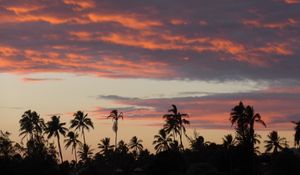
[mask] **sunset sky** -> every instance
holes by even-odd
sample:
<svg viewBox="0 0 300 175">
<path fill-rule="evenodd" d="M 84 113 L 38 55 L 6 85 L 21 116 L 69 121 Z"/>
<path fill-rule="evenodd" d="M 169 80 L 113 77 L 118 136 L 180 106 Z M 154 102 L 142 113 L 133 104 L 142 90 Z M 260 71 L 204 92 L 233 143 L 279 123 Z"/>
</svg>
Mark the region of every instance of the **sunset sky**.
<svg viewBox="0 0 300 175">
<path fill-rule="evenodd" d="M 256 112 L 260 113 L 267 124 L 267 129 L 258 126 L 259 132 L 264 136 L 273 129 L 279 131 L 279 135 L 287 137 L 291 146 L 293 146 L 293 120 L 300 121 L 300 0 L 188 0 L 184 1 L 174 0 L 129 0 L 125 1 L 107 0 L 0 0 L 0 129 L 10 131 L 14 140 L 19 141 L 19 120 L 24 111 L 29 109 L 37 111 L 46 121 L 53 115 L 60 115 L 63 122 L 69 122 L 74 112 L 81 110 L 88 113 L 96 127 L 87 136 L 88 143 L 97 151 L 97 143 L 104 137 L 113 137 L 112 121 L 105 118 L 113 108 L 123 112 L 125 117 L 120 123 L 119 138 L 127 141 L 135 135 L 144 140 L 144 146 L 153 151 L 153 137 L 163 125 L 162 117 L 173 104 L 177 105 L 180 111 L 190 115 L 189 135 L 195 129 L 209 141 L 220 143 L 223 136 L 233 131 L 229 119 L 230 110 L 242 100 L 245 104 L 254 106 Z"/>
</svg>

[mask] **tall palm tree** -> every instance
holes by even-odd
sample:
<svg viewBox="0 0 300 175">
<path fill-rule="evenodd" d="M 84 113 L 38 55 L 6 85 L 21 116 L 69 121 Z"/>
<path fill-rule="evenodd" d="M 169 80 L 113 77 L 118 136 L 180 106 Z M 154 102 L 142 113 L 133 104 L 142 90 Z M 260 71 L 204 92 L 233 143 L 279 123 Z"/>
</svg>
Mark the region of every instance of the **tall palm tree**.
<svg viewBox="0 0 300 175">
<path fill-rule="evenodd" d="M 261 115 L 259 113 L 255 113 L 254 110 L 254 108 L 250 106 L 247 106 L 245 110 L 247 122 L 248 126 L 249 124 L 250 137 L 251 149 L 252 147 L 254 151 L 254 145 L 256 141 L 255 138 L 254 128 L 254 124 L 257 123 L 262 124 L 265 128 L 266 126 L 265 122 L 261 119 Z"/>
<path fill-rule="evenodd" d="M 235 138 L 230 134 L 227 135 L 226 134 L 222 140 L 223 140 L 223 146 L 227 149 L 229 149 L 237 144 L 237 142 Z"/>
<path fill-rule="evenodd" d="M 140 153 L 143 149 L 142 141 L 143 143 L 143 141 L 139 139 L 135 136 L 133 137 L 132 137 L 130 141 L 128 146 L 130 146 L 128 147 L 137 153 Z"/>
<path fill-rule="evenodd" d="M 84 131 L 85 129 L 89 131 L 90 127 L 93 128 L 94 128 L 94 126 L 92 121 L 89 117 L 88 119 L 88 114 L 86 113 L 85 115 L 82 111 L 78 111 L 73 115 L 74 117 L 75 118 L 71 120 L 71 124 L 70 128 L 75 128 L 76 132 L 77 130 L 81 131 L 83 138 L 84 144 L 86 144 L 85 134 Z"/>
<path fill-rule="evenodd" d="M 270 152 L 273 148 L 273 153 L 277 153 L 279 151 L 283 150 L 285 146 L 286 147 L 287 147 L 286 140 L 285 138 L 278 137 L 280 136 L 278 135 L 277 131 L 273 131 L 267 136 L 268 138 L 268 140 L 263 141 L 267 144 L 265 145 L 266 151 L 264 152 Z"/>
<path fill-rule="evenodd" d="M 118 113 L 118 110 L 113 110 L 109 113 L 111 114 L 106 118 L 112 118 L 112 120 L 114 120 L 113 126 L 112 128 L 115 133 L 115 149 L 117 148 L 117 144 L 118 128 L 118 121 L 121 117 L 123 120 L 123 114 L 122 112 Z"/>
<path fill-rule="evenodd" d="M 241 136 L 242 140 L 246 140 L 247 135 L 246 132 L 246 128 L 247 124 L 246 124 L 245 107 L 244 105 L 241 101 L 238 105 L 233 108 L 232 109 L 230 115 L 230 120 L 233 127 L 234 124 L 236 128 L 239 133 L 237 133 Z"/>
<path fill-rule="evenodd" d="M 55 115 L 51 117 L 51 120 L 46 123 L 45 133 L 48 134 L 48 139 L 52 137 L 53 136 L 57 138 L 57 139 L 59 150 L 61 161 L 62 162 L 63 162 L 63 158 L 62 153 L 60 141 L 60 134 L 64 136 L 65 136 L 67 130 L 69 129 L 63 126 L 67 124 L 65 123 L 61 123 L 60 120 L 60 116 L 55 116 Z"/>
<path fill-rule="evenodd" d="M 99 150 L 100 148 L 100 153 L 104 154 L 106 156 L 108 152 L 112 150 L 114 146 L 112 145 L 110 145 L 110 138 L 106 137 L 102 139 L 98 145 Z"/>
<path fill-rule="evenodd" d="M 67 138 L 63 141 L 66 143 L 65 146 L 66 149 L 70 147 L 71 145 L 72 149 L 72 155 L 74 152 L 75 158 L 76 163 L 77 161 L 77 145 L 80 145 L 81 147 L 82 144 L 80 140 L 78 140 L 79 135 L 78 134 L 73 132 L 74 131 L 70 131 L 67 135 Z"/>
<path fill-rule="evenodd" d="M 170 149 L 170 145 L 172 142 L 171 135 L 168 135 L 164 129 L 161 129 L 159 132 L 159 134 L 154 136 L 155 141 L 154 139 L 153 144 L 154 145 L 156 146 L 154 147 L 156 151 L 156 153 L 167 151 L 171 150 Z"/>
<path fill-rule="evenodd" d="M 252 152 L 254 151 L 254 145 L 257 140 L 255 140 L 254 125 L 255 123 L 259 123 L 266 127 L 265 123 L 261 118 L 260 114 L 254 112 L 254 108 L 250 106 L 245 107 L 243 103 L 241 102 L 240 101 L 239 105 L 235 106 L 232 110 L 230 114 L 230 120 L 232 124 L 232 125 L 236 125 L 236 129 L 238 136 L 239 140 L 243 143 L 247 145 Z"/>
<path fill-rule="evenodd" d="M 190 124 L 190 122 L 186 119 L 184 118 L 188 117 L 188 114 L 178 112 L 176 105 L 172 104 L 172 109 L 169 109 L 168 112 L 170 112 L 162 117 L 166 119 L 166 124 L 165 122 L 164 128 L 168 134 L 169 133 L 172 132 L 175 140 L 176 135 L 178 134 L 180 138 L 180 146 L 183 150 L 182 135 L 185 134 L 186 136 L 186 130 L 185 125 Z"/>
<path fill-rule="evenodd" d="M 292 121 L 292 123 L 294 123 L 296 125 L 295 128 L 294 143 L 297 148 L 297 145 L 300 149 L 300 121 L 296 122 L 297 121 Z"/>
<path fill-rule="evenodd" d="M 93 149 L 91 149 L 89 145 L 83 144 L 80 148 L 78 152 L 80 159 L 86 163 L 87 162 L 90 160 L 93 154 Z"/>
<path fill-rule="evenodd" d="M 26 137 L 29 136 L 29 137 L 32 141 L 35 138 L 40 138 L 39 135 L 40 137 L 42 133 L 44 128 L 45 128 L 44 120 L 34 111 L 28 110 L 29 111 L 25 111 L 21 118 L 19 122 L 20 126 L 20 132 L 21 130 L 20 136 L 23 135 L 22 140 Z"/>
</svg>

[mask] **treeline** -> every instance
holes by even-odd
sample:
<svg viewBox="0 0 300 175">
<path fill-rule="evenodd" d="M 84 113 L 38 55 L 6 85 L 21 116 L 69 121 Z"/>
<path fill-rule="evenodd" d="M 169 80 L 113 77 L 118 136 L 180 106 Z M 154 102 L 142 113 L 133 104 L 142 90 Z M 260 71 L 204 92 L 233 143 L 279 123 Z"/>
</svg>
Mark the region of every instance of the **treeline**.
<svg viewBox="0 0 300 175">
<path fill-rule="evenodd" d="M 114 145 L 109 138 L 101 138 L 97 149 L 92 149 L 85 137 L 89 130 L 94 128 L 94 124 L 87 114 L 81 111 L 74 113 L 74 117 L 69 124 L 60 121 L 60 116 L 52 116 L 50 121 L 45 122 L 36 111 L 27 110 L 21 117 L 19 122 L 20 128 L 21 144 L 11 141 L 9 132 L 0 131 L 0 174 L 11 175 L 93 175 L 101 174 L 106 175 L 120 174 L 125 175 L 246 175 L 300 175 L 300 153 L 299 149 L 300 133 L 300 121 L 295 122 L 294 148 L 290 148 L 285 138 L 280 137 L 277 131 L 271 131 L 264 143 L 266 152 L 260 153 L 257 146 L 262 138 L 254 131 L 257 124 L 267 127 L 260 114 L 255 112 L 253 107 L 246 106 L 241 102 L 231 110 L 230 117 L 231 124 L 235 131 L 235 136 L 229 134 L 224 136 L 222 144 L 205 141 L 204 137 L 200 135 L 195 131 L 193 136 L 187 136 L 186 127 L 190 123 L 188 114 L 180 113 L 175 104 L 163 117 L 165 121 L 162 127 L 154 137 L 153 144 L 156 153 L 153 154 L 143 147 L 143 141 L 134 135 L 127 144 L 122 140 L 118 141 L 118 121 L 123 118 L 123 113 L 116 110 L 111 111 L 108 117 L 113 120 L 113 130 L 115 134 Z M 71 150 L 75 160 L 65 162 L 62 151 L 63 147 Z M 182 140 L 185 136 L 190 142 L 189 147 L 184 147 Z M 57 143 L 57 149 L 49 139 L 55 138 Z"/>
</svg>

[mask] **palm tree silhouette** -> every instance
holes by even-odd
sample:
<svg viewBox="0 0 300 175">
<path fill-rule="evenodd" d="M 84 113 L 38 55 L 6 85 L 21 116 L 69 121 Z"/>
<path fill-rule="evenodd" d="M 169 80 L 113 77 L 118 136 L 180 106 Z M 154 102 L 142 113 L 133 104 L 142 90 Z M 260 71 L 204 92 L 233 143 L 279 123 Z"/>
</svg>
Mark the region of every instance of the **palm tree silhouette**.
<svg viewBox="0 0 300 175">
<path fill-rule="evenodd" d="M 83 138 L 84 144 L 86 144 L 85 135 L 84 131 L 85 129 L 89 131 L 90 127 L 93 128 L 94 128 L 93 123 L 91 119 L 86 116 L 88 116 L 87 112 L 85 115 L 82 111 L 78 111 L 73 115 L 74 117 L 75 118 L 71 120 L 71 124 L 70 128 L 75 128 L 75 132 L 76 131 L 78 130 L 81 131 Z"/>
<path fill-rule="evenodd" d="M 67 129 L 67 128 L 63 126 L 67 123 L 61 123 L 60 120 L 60 116 L 52 116 L 51 119 L 51 121 L 48 121 L 46 124 L 45 133 L 48 134 L 48 139 L 52 137 L 53 136 L 55 136 L 57 139 L 59 150 L 61 161 L 62 162 L 63 162 L 63 158 L 62 153 L 60 142 L 60 135 L 61 133 L 64 137 L 65 136 Z"/>
<path fill-rule="evenodd" d="M 172 132 L 173 133 L 174 141 L 177 134 L 178 134 L 180 138 L 180 146 L 183 150 L 182 135 L 185 134 L 186 136 L 186 130 L 185 125 L 191 123 L 184 117 L 188 117 L 188 114 L 183 113 L 182 115 L 180 112 L 178 112 L 176 105 L 172 104 L 172 109 L 169 109 L 168 112 L 170 112 L 162 117 L 166 119 L 166 123 L 164 124 L 164 128 L 168 134 Z"/>
<path fill-rule="evenodd" d="M 143 143 L 143 141 L 139 139 L 135 136 L 133 137 L 132 137 L 130 141 L 128 147 L 129 145 L 129 148 L 133 150 L 136 154 L 140 153 L 143 149 L 142 141 Z"/>
<path fill-rule="evenodd" d="M 63 141 L 66 143 L 65 146 L 66 149 L 70 147 L 71 145 L 72 149 L 72 154 L 73 152 L 75 156 L 75 160 L 77 164 L 77 145 L 80 145 L 81 147 L 82 144 L 80 140 L 78 140 L 79 135 L 78 134 L 73 132 L 74 131 L 70 131 L 67 135 L 67 138 Z"/>
<path fill-rule="evenodd" d="M 123 120 L 123 114 L 122 112 L 118 113 L 118 110 L 113 110 L 109 113 L 111 114 L 106 118 L 112 118 L 112 120 L 114 120 L 113 126 L 112 128 L 115 133 L 115 150 L 117 147 L 117 143 L 118 127 L 118 121 L 121 117 Z"/>
<path fill-rule="evenodd" d="M 22 140 L 26 137 L 29 136 L 30 139 L 33 140 L 35 138 L 39 139 L 42 133 L 45 126 L 44 120 L 34 111 L 28 110 L 27 112 L 26 110 L 19 121 L 20 125 L 20 132 L 21 130 L 20 136 L 23 135 Z"/>
<path fill-rule="evenodd" d="M 107 156 L 107 153 L 112 150 L 114 146 L 112 145 L 110 145 L 110 138 L 106 137 L 102 139 L 98 145 L 99 150 L 100 148 L 100 153 L 105 154 L 103 155 Z"/>
<path fill-rule="evenodd" d="M 243 103 L 241 102 L 240 101 L 239 105 L 235 106 L 232 110 L 230 114 L 230 120 L 232 124 L 232 125 L 236 125 L 236 129 L 238 136 L 239 140 L 243 143 L 247 145 L 244 146 L 248 146 L 251 151 L 254 152 L 254 145 L 257 141 L 255 137 L 256 136 L 254 132 L 254 125 L 255 123 L 259 123 L 266 127 L 265 123 L 261 118 L 260 114 L 254 112 L 254 108 L 250 106 L 245 107 Z"/>
<path fill-rule="evenodd" d="M 233 108 L 232 109 L 230 115 L 230 119 L 232 126 L 235 125 L 236 125 L 236 129 L 240 132 L 238 134 L 243 138 L 241 139 L 245 141 L 247 136 L 246 132 L 246 128 L 247 124 L 246 123 L 245 108 L 244 104 L 241 101 L 238 105 Z"/>
<path fill-rule="evenodd" d="M 254 151 L 254 145 L 256 141 L 255 139 L 254 126 L 255 123 L 259 123 L 263 125 L 265 128 L 266 126 L 265 122 L 261 119 L 261 115 L 259 113 L 255 113 L 253 107 L 247 106 L 245 110 L 246 114 L 247 123 L 249 124 L 250 138 L 251 147 Z"/>
<path fill-rule="evenodd" d="M 89 145 L 83 144 L 79 149 L 78 153 L 81 160 L 85 162 L 86 163 L 90 160 L 93 154 L 93 149 L 91 149 Z"/>
<path fill-rule="evenodd" d="M 155 145 L 154 149 L 156 150 L 156 153 L 167 151 L 171 150 L 170 149 L 170 145 L 172 142 L 171 135 L 168 135 L 164 129 L 160 129 L 162 130 L 159 130 L 159 134 L 154 136 L 155 141 L 154 139 L 153 144 L 154 145 Z"/>
<path fill-rule="evenodd" d="M 295 146 L 297 147 L 297 145 L 300 149 L 300 121 L 296 122 L 297 121 L 292 121 L 292 123 L 294 123 L 296 125 L 294 129 L 295 129 L 294 142 Z"/>
<path fill-rule="evenodd" d="M 277 153 L 279 151 L 283 150 L 285 146 L 286 147 L 287 147 L 286 140 L 287 139 L 279 137 L 277 131 L 273 131 L 267 136 L 268 138 L 268 140 L 263 141 L 267 144 L 265 145 L 266 151 L 264 152 L 270 152 L 273 148 L 273 153 Z"/>
<path fill-rule="evenodd" d="M 237 143 L 237 142 L 234 137 L 230 134 L 227 135 L 226 134 L 222 140 L 223 140 L 223 145 L 227 150 L 236 145 Z"/>
<path fill-rule="evenodd" d="M 127 144 L 122 140 L 119 141 L 119 142 L 116 150 L 121 153 L 127 153 L 129 150 Z"/>
</svg>

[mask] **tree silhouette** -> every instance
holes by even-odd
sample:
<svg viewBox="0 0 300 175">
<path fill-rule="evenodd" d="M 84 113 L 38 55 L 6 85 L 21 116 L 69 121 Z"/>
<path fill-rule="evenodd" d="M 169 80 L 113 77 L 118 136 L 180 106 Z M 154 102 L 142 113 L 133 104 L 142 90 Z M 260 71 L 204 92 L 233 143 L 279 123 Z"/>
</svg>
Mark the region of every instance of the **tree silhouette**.
<svg viewBox="0 0 300 175">
<path fill-rule="evenodd" d="M 40 118 L 40 117 L 35 111 L 27 110 L 29 111 L 25 111 L 21 118 L 19 122 L 20 126 L 20 132 L 21 130 L 20 136 L 23 135 L 22 140 L 26 137 L 29 136 L 29 137 L 32 141 L 35 138 L 39 138 L 39 137 L 42 133 L 44 128 L 45 128 L 44 120 Z"/>
<path fill-rule="evenodd" d="M 60 116 L 55 116 L 55 115 L 51 117 L 51 120 L 46 123 L 45 133 L 48 134 L 48 139 L 52 137 L 53 136 L 57 138 L 57 139 L 59 150 L 61 161 L 62 162 L 63 162 L 63 158 L 62 153 L 60 141 L 60 134 L 64 136 L 65 136 L 66 132 L 68 129 L 65 127 L 63 126 L 67 123 L 61 123 L 60 120 Z"/>
<path fill-rule="evenodd" d="M 155 141 L 154 139 L 153 144 L 155 146 L 154 148 L 156 151 L 156 153 L 167 151 L 171 150 L 170 149 L 170 145 L 172 142 L 171 135 L 168 135 L 164 129 L 161 129 L 159 132 L 159 134 L 154 136 Z"/>
<path fill-rule="evenodd" d="M 297 147 L 297 145 L 300 149 L 300 121 L 296 122 L 297 121 L 292 121 L 292 123 L 294 123 L 296 125 L 294 129 L 295 129 L 294 142 L 295 146 Z"/>
<path fill-rule="evenodd" d="M 100 153 L 105 155 L 106 157 L 108 153 L 108 152 L 112 150 L 114 147 L 113 145 L 110 145 L 110 138 L 106 137 L 102 139 L 98 145 L 99 150 L 100 148 Z"/>
<path fill-rule="evenodd" d="M 139 139 L 135 136 L 133 137 L 132 137 L 128 145 L 131 150 L 133 150 L 134 156 L 137 157 L 137 155 L 141 153 L 143 149 L 142 141 L 143 143 L 143 141 Z"/>
<path fill-rule="evenodd" d="M 80 158 L 83 162 L 87 163 L 91 158 L 93 154 L 93 149 L 91 149 L 89 145 L 83 144 L 80 148 L 78 152 Z"/>
<path fill-rule="evenodd" d="M 74 131 L 70 131 L 67 135 L 67 137 L 64 141 L 65 143 L 65 147 L 66 149 L 70 147 L 71 145 L 72 149 L 72 155 L 74 152 L 75 158 L 76 163 L 77 161 L 77 145 L 81 146 L 82 144 L 80 140 L 78 140 L 79 135 L 78 134 L 73 132 Z"/>
<path fill-rule="evenodd" d="M 129 149 L 127 144 L 122 140 L 120 140 L 117 147 L 116 151 L 120 153 L 128 153 Z"/>
<path fill-rule="evenodd" d="M 267 136 L 268 138 L 268 140 L 263 141 L 267 144 L 265 145 L 266 151 L 264 152 L 270 152 L 273 148 L 273 153 L 277 153 L 279 151 L 283 150 L 285 146 L 286 148 L 287 146 L 286 139 L 284 138 L 279 137 L 277 131 L 273 131 Z"/>
<path fill-rule="evenodd" d="M 237 143 L 237 142 L 234 137 L 230 134 L 227 135 L 226 134 L 222 140 L 223 140 L 223 145 L 227 150 L 236 145 Z"/>
<path fill-rule="evenodd" d="M 123 120 L 123 114 L 122 112 L 118 113 L 118 110 L 113 110 L 109 113 L 111 114 L 106 118 L 112 118 L 112 120 L 114 120 L 113 126 L 112 128 L 115 133 L 115 149 L 117 148 L 117 144 L 118 128 L 118 121 L 121 117 Z"/>
<path fill-rule="evenodd" d="M 183 150 L 182 135 L 185 134 L 186 136 L 186 130 L 185 125 L 191 123 L 184 117 L 188 117 L 188 114 L 183 113 L 182 115 L 180 112 L 178 112 L 176 105 L 172 104 L 172 109 L 169 109 L 168 111 L 169 113 L 164 115 L 163 118 L 165 118 L 166 122 L 164 125 L 164 128 L 168 134 L 172 132 L 175 141 L 175 139 L 177 134 L 179 135 L 180 139 L 180 146 Z"/>
<path fill-rule="evenodd" d="M 84 131 L 85 129 L 89 131 L 90 127 L 93 128 L 94 128 L 94 126 L 92 121 L 89 117 L 88 119 L 88 114 L 86 113 L 85 115 L 82 111 L 78 111 L 73 115 L 74 117 L 75 118 L 71 120 L 71 124 L 70 128 L 75 128 L 75 131 L 79 130 L 80 131 L 81 131 L 83 138 L 84 144 L 86 144 L 85 135 Z"/>
<path fill-rule="evenodd" d="M 9 137 L 11 134 L 8 132 L 3 132 L 1 129 L 0 131 L 0 158 L 3 157 L 5 158 L 3 159 L 8 159 L 15 154 L 15 150 L 13 145 L 13 141 L 11 141 Z"/>
<path fill-rule="evenodd" d="M 257 141 L 255 140 L 254 125 L 256 123 L 262 124 L 265 128 L 266 126 L 265 122 L 261 119 L 261 117 L 259 113 L 255 113 L 253 107 L 247 106 L 245 110 L 246 115 L 247 123 L 249 125 L 250 137 L 251 150 L 252 148 L 254 152 L 254 146 Z"/>
<path fill-rule="evenodd" d="M 252 153 L 255 150 L 254 145 L 257 141 L 258 143 L 257 137 L 259 137 L 259 135 L 255 134 L 254 129 L 254 125 L 255 123 L 259 123 L 266 127 L 266 125 L 262 119 L 261 118 L 260 114 L 254 112 L 254 108 L 250 106 L 245 107 L 243 103 L 241 102 L 231 110 L 230 116 L 230 120 L 232 124 L 232 125 L 236 125 L 236 131 L 238 135 L 237 137 L 239 141 L 245 145 Z"/>
</svg>

